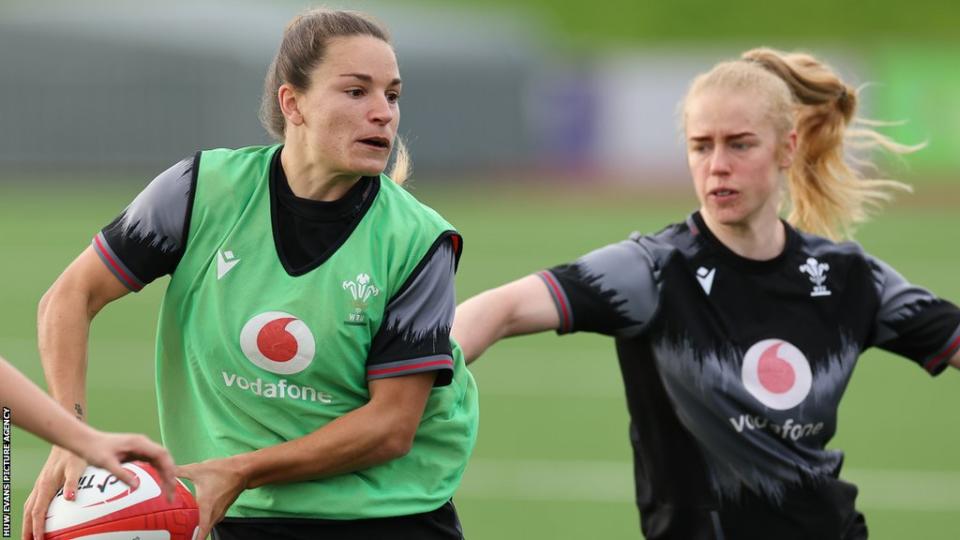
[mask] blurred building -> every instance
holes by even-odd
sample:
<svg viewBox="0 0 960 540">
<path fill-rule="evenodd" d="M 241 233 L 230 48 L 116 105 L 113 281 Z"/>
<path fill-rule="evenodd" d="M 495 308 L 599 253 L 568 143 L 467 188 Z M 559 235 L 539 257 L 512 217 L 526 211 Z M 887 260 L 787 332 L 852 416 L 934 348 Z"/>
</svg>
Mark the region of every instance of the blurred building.
<svg viewBox="0 0 960 540">
<path fill-rule="evenodd" d="M 93 0 L 87 2 L 6 0 L 0 11 L 0 165 L 11 169 L 86 167 L 94 170 L 114 167 L 161 168 L 202 148 L 243 146 L 270 142 L 257 119 L 263 77 L 287 21 L 304 6 L 299 2 L 278 3 L 176 0 L 152 3 Z M 411 149 L 419 178 L 434 178 L 447 182 L 499 172 L 517 176 L 560 176 L 584 180 L 617 179 L 633 182 L 659 182 L 686 175 L 676 108 L 692 77 L 721 59 L 735 57 L 742 48 L 728 45 L 626 49 L 567 59 L 539 30 L 536 19 L 507 11 L 467 9 L 460 7 L 430 8 L 371 1 L 360 6 L 389 23 L 405 80 L 400 130 Z M 909 143 L 927 141 L 930 147 L 911 162 L 922 170 L 945 171 L 960 167 L 960 71 L 943 70 L 952 63 L 951 50 L 889 48 L 869 51 L 819 51 L 856 83 L 883 82 L 868 93 L 868 114 L 886 120 L 911 119 L 897 135 Z"/>
<path fill-rule="evenodd" d="M 0 74 L 0 163 L 19 166 L 163 166 L 203 148 L 243 146 L 270 142 L 257 119 L 264 74 L 278 46 L 284 26 L 302 6 L 259 2 L 166 2 L 126 4 L 115 2 L 17 2 L 0 7 Z M 462 168 L 490 166 L 519 167 L 530 160 L 534 147 L 521 105 L 529 75 L 540 62 L 536 48 L 518 22 L 506 16 L 436 10 L 417 12 L 386 6 L 370 10 L 390 25 L 405 81 L 401 129 L 420 169 L 453 171 Z"/>
</svg>

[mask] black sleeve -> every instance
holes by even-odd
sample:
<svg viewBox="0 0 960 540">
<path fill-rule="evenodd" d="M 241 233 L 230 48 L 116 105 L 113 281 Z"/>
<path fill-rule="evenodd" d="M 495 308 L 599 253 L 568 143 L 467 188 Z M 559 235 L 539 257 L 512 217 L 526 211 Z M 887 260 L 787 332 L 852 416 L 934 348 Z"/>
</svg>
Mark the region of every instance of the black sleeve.
<svg viewBox="0 0 960 540">
<path fill-rule="evenodd" d="M 880 303 L 874 324 L 873 345 L 913 360 L 932 374 L 937 375 L 946 368 L 950 359 L 960 348 L 960 310 L 956 305 L 937 297 L 927 290 L 909 283 L 888 264 L 873 258 L 868 258 L 880 299 Z"/>
<path fill-rule="evenodd" d="M 400 376 L 429 371 L 438 371 L 435 386 L 447 385 L 452 381 L 454 363 L 450 336 L 455 310 L 454 274 L 459 253 L 460 237 L 454 234 L 448 234 L 440 237 L 401 289 L 388 303 L 382 325 L 372 342 L 367 364 L 367 380 Z"/>
<path fill-rule="evenodd" d="M 586 331 L 624 337 L 635 336 L 643 331 L 657 309 L 659 296 L 659 285 L 654 272 L 654 263 L 650 254 L 637 240 L 626 240 L 591 252 L 570 264 L 559 265 L 538 274 L 549 289 L 557 308 L 561 322 L 559 333 Z"/>
<path fill-rule="evenodd" d="M 156 177 L 115 220 L 101 230 L 92 241 L 93 247 L 104 263 L 119 280 L 132 291 L 139 291 L 142 287 L 160 277 L 173 272 L 184 253 L 190 212 L 195 191 L 195 158 L 191 157 L 179 162 Z"/>
</svg>

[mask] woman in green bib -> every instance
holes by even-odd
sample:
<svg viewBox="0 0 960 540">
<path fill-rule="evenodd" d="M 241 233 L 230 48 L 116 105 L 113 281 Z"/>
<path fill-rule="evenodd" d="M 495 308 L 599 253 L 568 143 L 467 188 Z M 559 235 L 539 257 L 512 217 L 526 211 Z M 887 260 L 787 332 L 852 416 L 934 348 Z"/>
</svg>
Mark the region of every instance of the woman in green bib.
<svg viewBox="0 0 960 540">
<path fill-rule="evenodd" d="M 40 302 L 40 353 L 52 394 L 63 406 L 83 411 L 87 337 L 91 319 L 104 305 L 166 274 L 171 276 L 160 314 L 157 345 L 157 383 L 162 439 L 195 487 L 201 510 L 201 534 L 224 540 L 276 538 L 463 538 L 451 500 L 475 442 L 477 421 L 476 386 L 449 334 L 455 308 L 454 275 L 462 244 L 458 233 L 440 216 L 398 186 L 406 174 L 406 156 L 397 135 L 401 83 L 396 58 L 384 28 L 356 12 L 313 10 L 296 17 L 287 27 L 278 54 L 268 70 L 261 113 L 263 124 L 281 143 L 274 146 L 202 151 L 161 173 L 64 272 Z M 74 487 L 85 462 L 54 448 L 25 506 L 24 538 L 41 535 L 46 508 L 57 489 Z M 382 173 L 394 145 L 399 153 L 392 180 Z"/>
</svg>

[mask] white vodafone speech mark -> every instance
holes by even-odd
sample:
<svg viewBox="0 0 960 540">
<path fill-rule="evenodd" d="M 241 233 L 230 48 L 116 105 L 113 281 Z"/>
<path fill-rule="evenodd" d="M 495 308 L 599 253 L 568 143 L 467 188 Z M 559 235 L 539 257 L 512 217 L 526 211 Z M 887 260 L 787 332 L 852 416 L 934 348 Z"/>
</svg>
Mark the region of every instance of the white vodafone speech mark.
<svg viewBox="0 0 960 540">
<path fill-rule="evenodd" d="M 241 349 L 248 359 L 257 366 L 273 373 L 287 375 L 299 373 L 308 367 L 315 355 L 315 339 L 307 325 L 297 317 L 285 312 L 272 311 L 259 314 L 250 319 L 244 326 L 240 334 Z"/>
<path fill-rule="evenodd" d="M 808 361 L 801 351 L 790 343 L 780 339 L 769 339 L 758 342 L 749 348 L 744 358 L 742 368 L 742 379 L 744 386 L 750 394 L 767 407 L 777 410 L 791 409 L 801 403 L 808 395 L 812 386 L 812 372 Z"/>
</svg>

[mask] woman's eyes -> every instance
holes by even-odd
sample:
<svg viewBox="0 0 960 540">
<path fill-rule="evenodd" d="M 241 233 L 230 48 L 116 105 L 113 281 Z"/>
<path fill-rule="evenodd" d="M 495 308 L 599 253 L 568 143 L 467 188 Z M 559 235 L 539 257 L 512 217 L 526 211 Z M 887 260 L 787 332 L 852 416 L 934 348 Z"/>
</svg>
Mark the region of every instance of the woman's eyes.
<svg viewBox="0 0 960 540">
<path fill-rule="evenodd" d="M 365 89 L 361 88 L 350 88 L 345 91 L 346 94 L 353 98 L 359 98 L 365 96 L 367 93 Z M 386 93 L 386 98 L 388 102 L 392 104 L 398 102 L 400 98 L 400 93 L 395 91 L 391 91 Z"/>
</svg>

